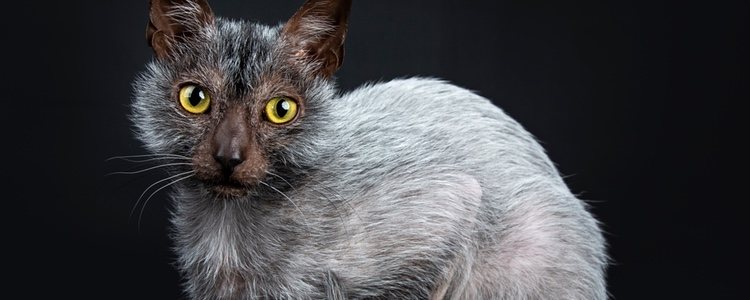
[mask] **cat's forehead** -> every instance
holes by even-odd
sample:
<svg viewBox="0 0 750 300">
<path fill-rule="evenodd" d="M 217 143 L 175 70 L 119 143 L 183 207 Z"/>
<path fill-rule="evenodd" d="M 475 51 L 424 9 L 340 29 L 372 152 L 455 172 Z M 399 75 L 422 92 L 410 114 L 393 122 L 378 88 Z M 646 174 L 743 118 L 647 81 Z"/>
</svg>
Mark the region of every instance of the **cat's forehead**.
<svg viewBox="0 0 750 300">
<path fill-rule="evenodd" d="M 272 46 L 278 37 L 279 30 L 279 26 L 272 27 L 262 24 L 254 23 L 247 21 L 218 18 L 216 23 L 217 33 L 217 37 L 220 41 L 224 42 L 226 46 L 243 46 L 252 45 L 262 47 L 268 47 Z"/>
<path fill-rule="evenodd" d="M 267 58 L 277 42 L 279 29 L 259 24 L 243 21 L 226 20 L 219 18 L 217 21 L 217 30 L 214 43 L 216 48 L 215 53 L 222 61 L 237 61 L 238 63 L 247 64 L 257 63 Z"/>
<path fill-rule="evenodd" d="M 279 27 L 271 27 L 246 21 L 240 21 L 217 18 L 215 25 L 205 30 L 199 39 L 185 45 L 179 53 L 176 60 L 165 66 L 172 70 L 176 77 L 172 79 L 178 84 L 185 81 L 195 81 L 200 84 L 204 84 L 215 92 L 230 93 L 243 93 L 251 86 L 257 84 L 256 82 L 272 63 L 272 54 L 278 43 Z"/>
</svg>

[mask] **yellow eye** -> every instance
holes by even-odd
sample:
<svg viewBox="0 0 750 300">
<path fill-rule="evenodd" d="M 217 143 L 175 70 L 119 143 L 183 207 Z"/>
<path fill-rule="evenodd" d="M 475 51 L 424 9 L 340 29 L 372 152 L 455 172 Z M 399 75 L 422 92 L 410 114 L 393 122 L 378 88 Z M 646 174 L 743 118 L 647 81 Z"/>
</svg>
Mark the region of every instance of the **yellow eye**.
<svg viewBox="0 0 750 300">
<path fill-rule="evenodd" d="M 269 121 L 275 124 L 282 124 L 287 123 L 293 120 L 296 116 L 298 112 L 298 104 L 294 101 L 288 98 L 284 97 L 277 97 L 270 99 L 266 105 L 265 110 L 266 115 Z"/>
<path fill-rule="evenodd" d="M 206 92 L 200 87 L 196 85 L 187 85 L 182 87 L 179 93 L 179 100 L 182 107 L 187 111 L 191 113 L 197 114 L 201 114 L 206 112 L 210 105 L 211 100 L 207 92 Z"/>
</svg>

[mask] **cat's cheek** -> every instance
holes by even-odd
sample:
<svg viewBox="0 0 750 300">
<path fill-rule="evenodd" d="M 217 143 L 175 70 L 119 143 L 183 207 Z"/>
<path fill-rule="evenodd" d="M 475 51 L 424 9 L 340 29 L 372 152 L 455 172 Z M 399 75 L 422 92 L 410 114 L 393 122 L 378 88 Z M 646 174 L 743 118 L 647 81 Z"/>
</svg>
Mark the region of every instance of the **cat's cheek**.
<svg viewBox="0 0 750 300">
<path fill-rule="evenodd" d="M 265 154 L 257 148 L 246 152 L 246 160 L 241 164 L 237 166 L 235 171 L 232 175 L 232 179 L 238 182 L 248 185 L 254 185 L 265 177 L 268 167 L 268 160 Z"/>
<path fill-rule="evenodd" d="M 193 158 L 193 170 L 195 173 L 195 177 L 205 182 L 213 182 L 222 175 L 217 171 L 218 169 L 212 165 L 204 161 Z"/>
<path fill-rule="evenodd" d="M 193 170 L 195 171 L 196 177 L 204 181 L 214 181 L 221 176 L 218 165 L 213 158 L 210 144 L 204 141 L 199 144 L 195 149 L 194 153 L 192 157 Z"/>
</svg>

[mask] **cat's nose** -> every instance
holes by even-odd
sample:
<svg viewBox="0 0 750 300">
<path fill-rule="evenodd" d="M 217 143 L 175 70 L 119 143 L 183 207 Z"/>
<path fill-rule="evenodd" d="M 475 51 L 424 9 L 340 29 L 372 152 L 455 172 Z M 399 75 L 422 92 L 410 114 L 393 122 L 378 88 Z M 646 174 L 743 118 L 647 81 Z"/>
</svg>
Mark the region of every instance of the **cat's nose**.
<svg viewBox="0 0 750 300">
<path fill-rule="evenodd" d="M 245 151 L 248 149 L 250 141 L 250 133 L 246 123 L 244 114 L 241 109 L 233 109 L 227 111 L 223 119 L 217 127 L 213 139 L 213 148 L 214 150 L 213 157 L 220 167 L 223 174 L 227 177 L 231 177 L 236 167 L 246 160 Z"/>
<path fill-rule="evenodd" d="M 242 163 L 244 160 L 241 155 L 240 151 L 223 151 L 220 150 L 214 155 L 214 159 L 218 162 L 222 169 L 222 173 L 229 177 L 234 172 L 234 168 L 238 165 Z"/>
</svg>

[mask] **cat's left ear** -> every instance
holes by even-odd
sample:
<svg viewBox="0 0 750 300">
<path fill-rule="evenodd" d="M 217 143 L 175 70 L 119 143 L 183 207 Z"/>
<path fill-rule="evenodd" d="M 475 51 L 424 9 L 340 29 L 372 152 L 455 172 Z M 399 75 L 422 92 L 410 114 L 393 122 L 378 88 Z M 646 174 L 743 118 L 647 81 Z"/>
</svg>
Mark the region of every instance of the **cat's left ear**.
<svg viewBox="0 0 750 300">
<path fill-rule="evenodd" d="M 298 63 L 304 64 L 306 69 L 312 68 L 314 74 L 330 78 L 342 64 L 344 55 L 344 43 L 348 18 L 351 6 L 351 0 L 307 0 L 303 5 L 290 19 L 285 25 L 282 31 L 282 38 L 286 41 L 290 55 Z"/>
<path fill-rule="evenodd" d="M 214 24 L 214 16 L 211 9 L 206 0 L 150 0 L 150 4 L 149 21 L 146 33 L 147 41 L 154 51 L 157 57 L 162 58 L 168 56 L 175 44 L 199 32 L 202 28 Z"/>
</svg>

